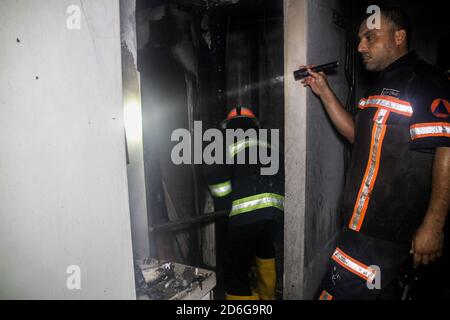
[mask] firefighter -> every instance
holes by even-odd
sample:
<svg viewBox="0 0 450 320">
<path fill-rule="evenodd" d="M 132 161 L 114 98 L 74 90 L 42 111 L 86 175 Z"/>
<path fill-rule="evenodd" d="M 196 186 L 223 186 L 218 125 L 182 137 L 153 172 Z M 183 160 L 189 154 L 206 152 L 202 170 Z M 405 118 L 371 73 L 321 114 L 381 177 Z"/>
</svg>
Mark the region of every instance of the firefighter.
<svg viewBox="0 0 450 320">
<path fill-rule="evenodd" d="M 333 123 L 341 134 L 353 145 L 351 161 L 346 180 L 342 210 L 345 226 L 330 257 L 328 269 L 318 294 L 320 299 L 394 299 L 398 297 L 395 284 L 401 269 L 411 260 L 415 267 L 426 265 L 440 257 L 443 248 L 444 226 L 449 209 L 450 194 L 450 88 L 448 80 L 432 66 L 421 60 L 415 52 L 409 50 L 410 24 L 405 12 L 396 8 L 383 8 L 381 12 L 381 29 L 371 29 L 365 21 L 360 25 L 358 50 L 368 71 L 378 73 L 374 83 L 359 101 L 355 117 L 346 111 L 330 87 L 324 74 L 309 71 L 310 76 L 303 81 L 321 100 Z"/>
<path fill-rule="evenodd" d="M 284 204 L 284 175 L 283 162 L 279 157 L 279 151 L 274 143 L 259 136 L 260 125 L 258 120 L 249 108 L 233 108 L 221 125 L 221 129 L 241 129 L 247 133 L 253 130 L 256 135 L 242 136 L 226 145 L 225 155 L 227 164 L 207 166 L 207 174 L 210 192 L 213 196 L 216 210 L 230 210 L 227 225 L 226 245 L 224 261 L 224 276 L 226 295 L 226 300 L 275 300 L 276 274 L 274 239 L 282 227 Z M 276 152 L 279 163 L 279 171 L 273 175 L 261 175 L 261 162 L 259 158 L 255 161 L 250 161 L 252 152 L 259 157 L 262 147 L 265 152 Z M 253 286 L 249 275 L 255 265 L 257 284 Z M 245 159 L 244 163 L 239 162 L 240 157 Z"/>
</svg>

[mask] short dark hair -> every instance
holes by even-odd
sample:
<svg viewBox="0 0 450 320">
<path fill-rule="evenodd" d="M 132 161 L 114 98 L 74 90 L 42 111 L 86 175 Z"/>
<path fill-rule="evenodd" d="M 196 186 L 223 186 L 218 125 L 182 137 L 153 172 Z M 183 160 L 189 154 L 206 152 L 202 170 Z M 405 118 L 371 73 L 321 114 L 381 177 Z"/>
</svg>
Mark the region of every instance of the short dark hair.
<svg viewBox="0 0 450 320">
<path fill-rule="evenodd" d="M 406 30 L 407 45 L 409 46 L 411 37 L 411 29 L 412 31 L 411 22 L 409 16 L 407 15 L 405 11 L 398 7 L 381 7 L 381 14 L 391 22 L 394 26 L 397 32 L 399 30 Z"/>
<path fill-rule="evenodd" d="M 388 19 L 394 26 L 395 31 L 402 30 L 406 30 L 406 44 L 408 48 L 411 42 L 411 21 L 407 13 L 402 9 L 398 7 L 381 7 L 381 15 Z"/>
<path fill-rule="evenodd" d="M 409 48 L 411 37 L 412 29 L 411 22 L 409 17 L 404 10 L 399 7 L 394 7 L 384 6 L 377 4 L 380 8 L 382 15 L 389 20 L 394 27 L 395 31 L 402 30 L 406 30 L 406 37 L 407 45 Z M 363 21 L 361 23 L 370 17 L 373 13 L 365 13 Z"/>
</svg>

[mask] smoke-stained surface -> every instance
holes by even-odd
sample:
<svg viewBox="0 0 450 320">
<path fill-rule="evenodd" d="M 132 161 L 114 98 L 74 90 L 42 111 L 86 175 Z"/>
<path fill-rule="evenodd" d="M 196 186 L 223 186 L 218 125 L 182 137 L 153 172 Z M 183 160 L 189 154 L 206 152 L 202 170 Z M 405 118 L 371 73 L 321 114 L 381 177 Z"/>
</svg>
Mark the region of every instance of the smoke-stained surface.
<svg viewBox="0 0 450 320">
<path fill-rule="evenodd" d="M 284 110 L 283 77 L 283 2 L 278 0 L 234 1 L 137 1 L 137 28 L 138 66 L 141 77 L 145 171 L 148 207 L 150 224 L 155 225 L 201 215 L 208 202 L 200 165 L 174 165 L 170 159 L 172 147 L 177 143 L 169 140 L 174 129 L 184 128 L 192 131 L 193 121 L 203 121 L 203 130 L 214 127 L 226 117 L 227 111 L 239 105 L 253 109 L 260 117 L 265 128 L 276 128 L 283 132 Z M 217 226 L 215 232 L 211 225 L 205 229 L 193 224 L 190 228 L 177 232 L 175 238 L 171 232 L 154 234 L 156 257 L 192 264 L 215 264 L 215 253 L 219 258 L 216 264 L 220 265 L 221 236 Z M 216 242 L 216 252 L 212 251 L 210 246 Z"/>
<path fill-rule="evenodd" d="M 180 33 L 180 30 L 189 30 L 190 20 L 189 14 L 179 11 L 176 7 L 165 5 L 155 7 L 154 11 L 139 13 L 138 23 L 148 25 L 148 37 L 145 44 L 139 42 L 138 65 L 141 76 L 141 82 L 143 118 L 144 152 L 145 171 L 147 191 L 147 204 L 150 214 L 150 224 L 155 225 L 164 223 L 179 218 L 188 217 L 194 214 L 194 196 L 192 190 L 192 173 L 189 166 L 176 166 L 171 162 L 170 155 L 172 146 L 170 140 L 171 132 L 176 129 L 188 127 L 187 88 L 186 78 L 190 76 L 195 78 L 196 66 L 189 34 Z M 191 253 L 188 245 L 189 241 L 183 241 L 186 245 L 174 246 L 172 232 L 155 235 L 155 251 L 158 258 L 189 263 L 194 263 L 195 253 Z"/>
</svg>

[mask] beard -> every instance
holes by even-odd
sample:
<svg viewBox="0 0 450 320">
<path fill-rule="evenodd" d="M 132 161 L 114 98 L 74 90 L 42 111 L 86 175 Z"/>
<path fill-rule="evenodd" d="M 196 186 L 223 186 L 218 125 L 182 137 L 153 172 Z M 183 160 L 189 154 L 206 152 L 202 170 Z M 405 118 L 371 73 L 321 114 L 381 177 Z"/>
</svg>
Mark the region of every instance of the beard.
<svg viewBox="0 0 450 320">
<path fill-rule="evenodd" d="M 377 71 L 377 63 L 374 59 L 374 58 L 367 54 L 363 54 L 362 57 L 365 68 L 368 71 Z"/>
<path fill-rule="evenodd" d="M 375 72 L 380 71 L 378 67 L 375 63 L 371 62 L 364 62 L 365 68 L 368 71 Z"/>
<path fill-rule="evenodd" d="M 382 71 L 386 68 L 396 60 L 398 56 L 395 51 L 393 47 L 389 46 L 385 46 L 382 51 L 378 50 L 374 52 L 370 53 L 366 53 L 362 54 L 363 62 L 367 71 L 374 72 L 378 72 Z"/>
</svg>

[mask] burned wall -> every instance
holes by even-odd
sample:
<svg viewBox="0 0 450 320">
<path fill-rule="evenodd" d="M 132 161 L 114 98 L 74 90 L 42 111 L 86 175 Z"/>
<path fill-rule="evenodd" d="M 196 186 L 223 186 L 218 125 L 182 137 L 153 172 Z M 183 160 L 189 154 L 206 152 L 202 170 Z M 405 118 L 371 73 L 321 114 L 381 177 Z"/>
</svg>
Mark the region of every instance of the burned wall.
<svg viewBox="0 0 450 320">
<path fill-rule="evenodd" d="M 192 131 L 194 121 L 201 120 L 205 129 L 215 127 L 226 117 L 227 111 L 239 104 L 253 108 L 261 117 L 265 127 L 283 129 L 283 53 L 282 8 L 277 0 L 258 0 L 257 2 L 237 1 L 211 2 L 208 7 L 199 2 L 165 1 L 138 1 L 138 64 L 141 77 L 143 112 L 144 156 L 147 191 L 147 205 L 152 225 L 202 215 L 207 199 L 207 188 L 198 165 L 174 165 L 169 157 L 174 143 L 170 141 L 170 135 L 175 129 L 182 128 Z M 203 261 L 198 249 L 199 244 L 213 241 L 210 235 L 202 235 L 201 230 L 194 225 L 173 245 L 163 241 L 159 251 L 173 251 L 167 258 L 192 263 Z M 278 82 L 273 82 L 273 78 L 278 78 Z"/>
<path fill-rule="evenodd" d="M 192 168 L 188 165 L 178 166 L 171 161 L 171 150 L 173 146 L 170 138 L 173 131 L 179 128 L 189 128 L 192 112 L 189 108 L 188 87 L 196 86 L 197 76 L 196 57 L 194 53 L 190 29 L 192 21 L 190 14 L 173 5 L 157 4 L 138 11 L 138 29 L 143 33 L 138 39 L 138 67 L 141 74 L 145 175 L 147 190 L 147 206 L 149 210 L 149 217 L 151 225 L 158 225 L 179 219 L 190 217 L 196 215 Z M 174 239 L 172 232 L 154 234 L 152 241 L 154 257 L 192 264 L 198 260 L 198 252 L 195 248 L 197 233 L 194 231 L 181 234 Z"/>
</svg>

